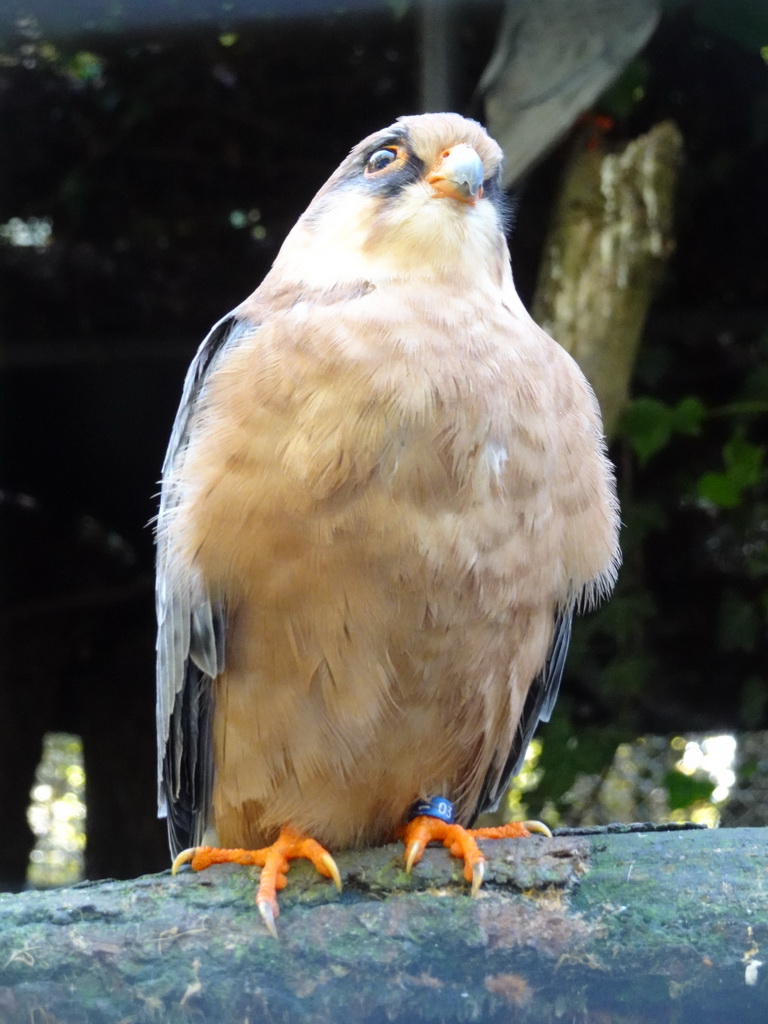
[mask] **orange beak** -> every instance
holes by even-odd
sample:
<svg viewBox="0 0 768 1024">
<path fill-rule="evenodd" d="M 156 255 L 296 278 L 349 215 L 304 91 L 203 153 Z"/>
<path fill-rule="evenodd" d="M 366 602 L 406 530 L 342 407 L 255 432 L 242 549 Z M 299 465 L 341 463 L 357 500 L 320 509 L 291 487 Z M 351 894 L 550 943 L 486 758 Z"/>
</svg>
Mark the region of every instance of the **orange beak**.
<svg viewBox="0 0 768 1024">
<path fill-rule="evenodd" d="M 481 159 L 473 148 L 465 144 L 457 144 L 443 152 L 425 180 L 433 187 L 436 198 L 449 198 L 472 205 L 483 195 L 482 186 L 484 171 Z"/>
</svg>

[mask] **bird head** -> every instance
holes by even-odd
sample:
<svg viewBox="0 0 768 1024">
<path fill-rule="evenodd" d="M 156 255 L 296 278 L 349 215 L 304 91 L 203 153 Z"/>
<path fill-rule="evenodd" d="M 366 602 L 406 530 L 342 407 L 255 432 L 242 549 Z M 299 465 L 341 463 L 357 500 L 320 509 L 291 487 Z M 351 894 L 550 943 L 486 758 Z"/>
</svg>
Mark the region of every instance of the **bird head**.
<svg viewBox="0 0 768 1024">
<path fill-rule="evenodd" d="M 375 284 L 395 279 L 438 278 L 457 281 L 466 276 L 476 281 L 486 270 L 497 288 L 509 274 L 505 232 L 504 196 L 501 190 L 502 151 L 477 122 L 449 113 L 401 117 L 393 125 L 364 139 L 356 146 L 316 196 L 285 242 L 273 268 L 281 278 L 312 287 L 329 287 L 363 279 Z"/>
</svg>

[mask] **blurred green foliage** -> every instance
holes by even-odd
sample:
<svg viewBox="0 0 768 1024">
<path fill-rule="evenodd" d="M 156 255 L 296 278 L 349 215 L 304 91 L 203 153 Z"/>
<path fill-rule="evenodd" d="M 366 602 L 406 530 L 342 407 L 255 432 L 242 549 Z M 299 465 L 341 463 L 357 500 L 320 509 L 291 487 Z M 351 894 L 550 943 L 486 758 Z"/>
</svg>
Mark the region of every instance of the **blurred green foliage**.
<svg viewBox="0 0 768 1024">
<path fill-rule="evenodd" d="M 678 771 L 672 770 L 663 777 L 669 805 L 671 810 L 678 810 L 700 801 L 706 801 L 710 799 L 715 788 L 715 783 L 709 779 L 703 779 L 686 775 Z"/>
<path fill-rule="evenodd" d="M 29 813 L 29 823 L 36 837 L 36 843 L 31 855 L 28 877 L 29 884 L 36 888 L 48 888 L 73 884 L 82 878 L 85 841 L 84 825 L 85 813 L 84 795 L 85 785 L 81 743 L 79 737 L 70 734 L 48 733 L 45 738 L 43 753 L 32 792 Z"/>
<path fill-rule="evenodd" d="M 702 420 L 705 414 L 705 408 L 700 399 L 692 396 L 681 399 L 675 406 L 669 406 L 659 400 L 649 396 L 634 399 L 624 412 L 618 429 L 619 435 L 627 439 L 638 458 L 640 465 L 644 466 L 652 456 L 669 444 L 675 432 L 691 436 L 700 435 Z"/>
</svg>

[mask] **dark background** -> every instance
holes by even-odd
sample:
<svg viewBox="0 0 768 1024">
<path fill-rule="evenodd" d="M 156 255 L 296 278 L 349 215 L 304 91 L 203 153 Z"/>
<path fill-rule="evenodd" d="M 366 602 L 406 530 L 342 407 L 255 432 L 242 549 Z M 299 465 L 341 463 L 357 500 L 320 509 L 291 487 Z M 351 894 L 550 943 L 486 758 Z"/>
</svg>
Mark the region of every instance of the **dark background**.
<svg viewBox="0 0 768 1024">
<path fill-rule="evenodd" d="M 86 762 L 90 877 L 137 874 L 166 864 L 164 826 L 154 820 L 152 533 L 159 470 L 188 362 L 210 326 L 256 287 L 295 219 L 353 143 L 419 106 L 420 20 L 415 4 L 371 4 L 317 17 L 309 3 L 296 14 L 227 21 L 192 3 L 184 23 L 163 22 L 156 4 L 135 21 L 115 22 L 94 2 L 79 19 L 43 9 L 36 21 L 12 5 L 0 24 L 0 225 L 46 217 L 52 224 L 49 244 L 31 247 L 0 238 L 2 626 L 0 697 L 0 799 L 9 840 L 0 856 L 0 883 L 20 885 L 31 840 L 23 818 L 43 731 L 68 729 L 83 735 Z M 635 398 L 613 443 L 623 505 L 625 566 L 615 600 L 578 626 L 559 708 L 547 732 L 540 802 L 561 795 L 577 773 L 607 764 L 618 742 L 647 732 L 768 727 L 768 495 L 765 454 L 768 390 L 768 49 L 768 18 L 755 3 L 671 2 L 648 46 L 597 106 L 614 124 L 599 144 L 609 148 L 671 117 L 682 130 L 687 154 L 678 195 L 677 245 L 649 319 L 633 387 Z M 519 291 L 529 303 L 554 197 L 575 136 L 571 133 L 518 188 L 511 251 Z M 461 6 L 452 87 L 454 109 L 483 119 L 476 84 L 494 46 L 502 6 L 478 2 Z M 681 428 L 673 410 L 692 395 L 703 410 L 694 433 Z"/>
</svg>

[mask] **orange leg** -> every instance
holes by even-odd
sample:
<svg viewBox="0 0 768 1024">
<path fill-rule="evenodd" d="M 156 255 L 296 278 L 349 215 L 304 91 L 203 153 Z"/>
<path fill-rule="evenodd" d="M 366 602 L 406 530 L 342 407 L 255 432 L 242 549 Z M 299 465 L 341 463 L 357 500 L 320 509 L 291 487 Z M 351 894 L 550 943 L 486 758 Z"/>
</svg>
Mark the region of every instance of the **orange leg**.
<svg viewBox="0 0 768 1024">
<path fill-rule="evenodd" d="M 320 874 L 333 880 L 339 892 L 342 885 L 337 865 L 329 853 L 315 840 L 301 834 L 288 826 L 284 826 L 275 842 L 270 846 L 259 850 L 221 849 L 210 847 L 198 847 L 185 850 L 178 854 L 172 865 L 172 874 L 176 874 L 181 864 L 190 863 L 193 870 L 199 871 L 217 863 L 234 863 L 246 866 L 260 866 L 262 870 L 256 900 L 259 911 L 270 933 L 277 939 L 275 920 L 279 913 L 276 892 L 286 887 L 289 862 L 294 859 L 303 858 L 312 862 Z"/>
<path fill-rule="evenodd" d="M 464 877 L 471 885 L 471 895 L 476 896 L 483 881 L 485 859 L 477 845 L 477 839 L 519 838 L 529 836 L 533 831 L 551 836 L 549 828 L 537 821 L 513 822 L 503 826 L 474 829 L 465 829 L 462 825 L 448 823 L 438 818 L 424 815 L 415 817 L 400 829 L 400 835 L 406 847 L 406 871 L 410 872 L 414 864 L 420 860 L 429 841 L 438 841 L 448 848 L 452 856 L 464 860 Z"/>
</svg>

